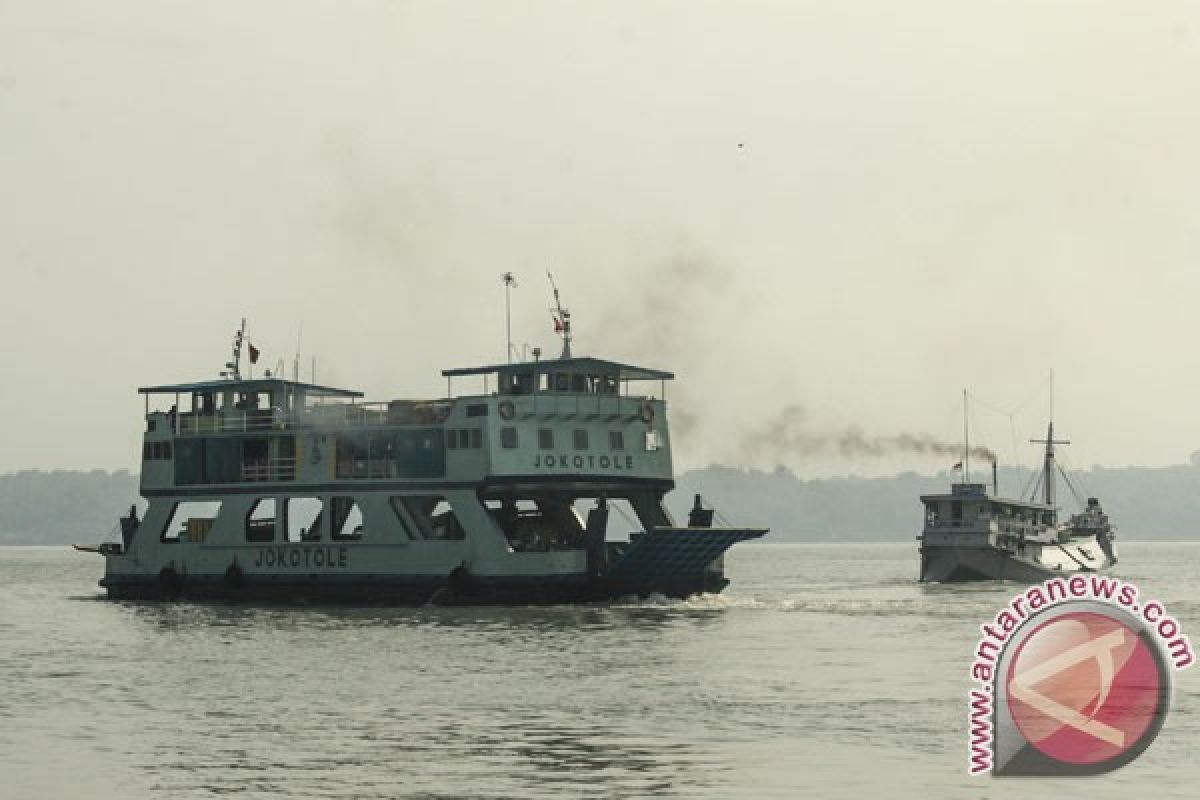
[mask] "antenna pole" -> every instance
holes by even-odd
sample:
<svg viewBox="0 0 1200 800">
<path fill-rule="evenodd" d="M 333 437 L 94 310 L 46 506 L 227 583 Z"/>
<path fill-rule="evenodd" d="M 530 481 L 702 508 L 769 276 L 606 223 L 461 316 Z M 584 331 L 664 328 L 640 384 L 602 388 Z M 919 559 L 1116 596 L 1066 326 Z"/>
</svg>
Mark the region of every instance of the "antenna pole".
<svg viewBox="0 0 1200 800">
<path fill-rule="evenodd" d="M 970 483 L 969 455 L 970 451 L 969 440 L 968 413 L 968 397 L 967 390 L 963 389 L 964 416 L 964 483 Z"/>
<path fill-rule="evenodd" d="M 299 382 L 299 366 L 301 351 L 301 347 L 303 328 L 303 320 L 299 324 L 296 350 L 293 363 L 293 382 Z"/>
<path fill-rule="evenodd" d="M 502 279 L 505 287 L 506 325 L 506 338 L 507 346 L 506 357 L 509 364 L 513 363 L 513 349 L 511 331 L 511 298 L 510 300 L 511 289 L 517 286 L 515 278 L 512 272 L 507 272 L 502 275 Z"/>
<path fill-rule="evenodd" d="M 234 341 L 232 347 L 232 359 L 225 366 L 227 371 L 222 374 L 234 380 L 241 381 L 240 366 L 241 354 L 246 325 L 246 319 L 242 318 L 240 327 L 235 333 Z"/>
<path fill-rule="evenodd" d="M 555 306 L 553 310 L 558 328 L 562 334 L 563 342 L 563 349 L 560 358 L 567 359 L 572 357 L 570 346 L 571 342 L 571 313 L 561 305 L 559 292 L 551 273 L 547 271 L 548 278 L 552 287 Z"/>
</svg>

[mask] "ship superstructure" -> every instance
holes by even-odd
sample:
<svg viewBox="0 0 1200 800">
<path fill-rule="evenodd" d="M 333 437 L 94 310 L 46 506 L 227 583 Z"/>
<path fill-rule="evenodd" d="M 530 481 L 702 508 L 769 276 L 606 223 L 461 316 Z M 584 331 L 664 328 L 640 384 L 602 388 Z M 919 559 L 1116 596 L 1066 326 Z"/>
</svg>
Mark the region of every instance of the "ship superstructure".
<svg viewBox="0 0 1200 800">
<path fill-rule="evenodd" d="M 674 486 L 665 390 L 672 373 L 614 361 L 570 355 L 568 329 L 562 358 L 444 370 L 446 398 L 368 403 L 358 391 L 275 377 L 243 378 L 239 370 L 240 333 L 227 372 L 218 380 L 142 387 L 147 406 L 140 487 L 147 511 L 123 518 L 121 542 L 98 547 L 107 560 L 103 585 L 111 597 L 295 598 L 400 603 L 565 602 L 654 593 L 680 597 L 724 588 L 722 553 L 734 543 L 764 535 L 764 528 L 711 528 L 711 514 L 693 513 L 688 526 L 676 527 L 662 500 Z"/>
</svg>

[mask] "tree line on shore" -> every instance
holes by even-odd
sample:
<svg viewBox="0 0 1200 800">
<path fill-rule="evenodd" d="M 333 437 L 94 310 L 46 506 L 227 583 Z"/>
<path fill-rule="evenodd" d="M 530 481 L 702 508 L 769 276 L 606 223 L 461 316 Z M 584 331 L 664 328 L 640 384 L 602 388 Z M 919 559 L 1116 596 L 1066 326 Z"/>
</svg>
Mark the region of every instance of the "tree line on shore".
<svg viewBox="0 0 1200 800">
<path fill-rule="evenodd" d="M 695 493 L 702 494 L 705 504 L 718 510 L 718 524 L 771 527 L 773 533 L 765 541 L 783 542 L 876 541 L 911 541 L 920 531 L 923 517 L 919 495 L 949 491 L 951 474 L 925 475 L 911 472 L 885 477 L 802 478 L 786 467 L 764 470 L 714 465 L 682 473 L 667 503 L 678 521 L 685 520 Z M 0 544 L 51 545 L 101 541 L 115 528 L 118 519 L 138 497 L 138 476 L 128 471 L 26 471 L 0 475 Z M 1182 465 L 1165 467 L 1096 467 L 1070 475 L 1081 496 L 1098 496 L 1124 539 L 1200 539 L 1200 465 Z M 1014 497 L 1032 482 L 1030 470 L 1003 467 L 999 472 L 1000 495 Z M 1075 510 L 1075 501 L 1067 486 L 1060 484 L 1060 499 L 1066 513 Z"/>
</svg>

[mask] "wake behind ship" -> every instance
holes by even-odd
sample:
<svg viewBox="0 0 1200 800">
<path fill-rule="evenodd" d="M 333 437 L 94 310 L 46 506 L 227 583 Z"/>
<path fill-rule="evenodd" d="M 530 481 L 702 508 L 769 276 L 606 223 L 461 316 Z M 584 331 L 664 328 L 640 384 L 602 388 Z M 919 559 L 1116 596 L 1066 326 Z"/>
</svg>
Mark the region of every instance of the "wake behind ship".
<svg viewBox="0 0 1200 800">
<path fill-rule="evenodd" d="M 445 370 L 448 392 L 444 399 L 361 403 L 361 392 L 276 377 L 243 378 L 240 371 L 243 332 L 238 332 L 227 371 L 217 380 L 140 388 L 147 405 L 140 492 L 149 504 L 142 519 L 132 510 L 121 522 L 121 540 L 93 548 L 105 557 L 104 587 L 111 598 L 295 599 L 405 604 L 446 603 L 552 603 L 599 600 L 654 593 L 677 597 L 724 589 L 723 554 L 732 544 L 766 534 L 765 528 L 712 528 L 712 514 L 697 503 L 686 527 L 675 526 L 662 500 L 674 486 L 664 391 L 672 373 L 570 353 L 569 314 L 556 325 L 565 336 L 562 358 Z M 608 541 L 609 523 L 629 519 L 628 541 Z M 453 393 L 455 380 L 477 383 L 475 392 Z M 611 509 L 629 509 L 625 517 L 610 516 Z"/>
</svg>

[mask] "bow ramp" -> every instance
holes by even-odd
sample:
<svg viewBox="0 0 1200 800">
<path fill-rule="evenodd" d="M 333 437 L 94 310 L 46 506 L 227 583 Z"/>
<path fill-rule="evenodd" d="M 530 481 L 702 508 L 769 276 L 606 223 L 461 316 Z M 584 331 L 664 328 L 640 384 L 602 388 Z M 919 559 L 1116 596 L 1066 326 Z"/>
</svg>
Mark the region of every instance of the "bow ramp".
<svg viewBox="0 0 1200 800">
<path fill-rule="evenodd" d="M 767 533 L 767 528 L 656 527 L 645 533 L 633 534 L 629 545 L 612 562 L 604 577 L 612 579 L 684 578 L 702 577 L 711 564 L 719 558 L 733 545 L 742 541 L 759 538 Z"/>
</svg>

